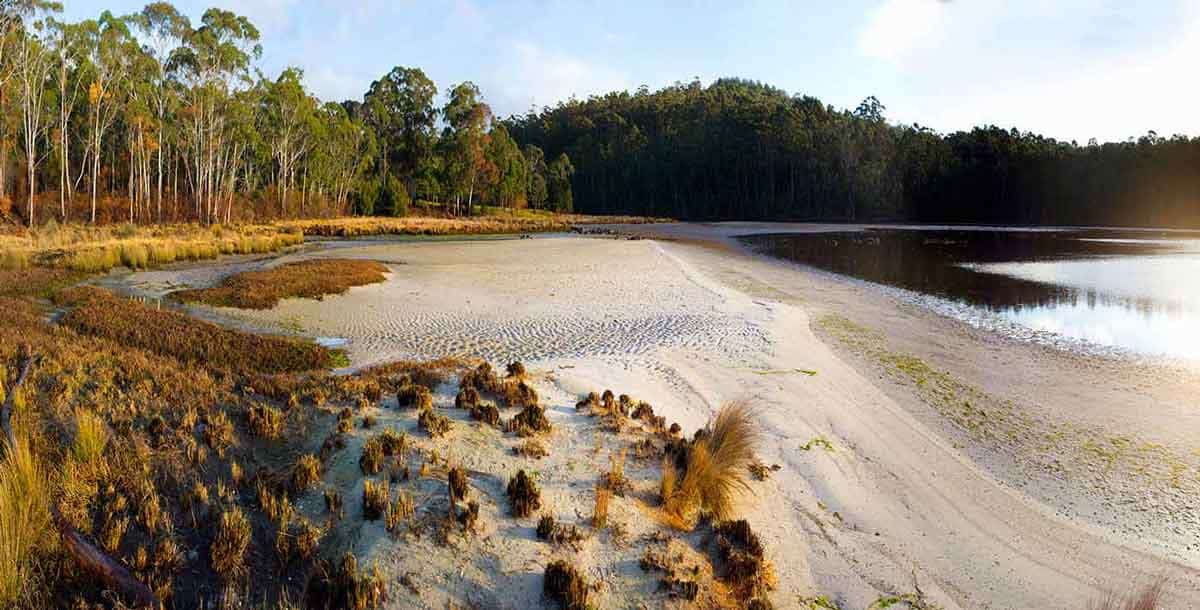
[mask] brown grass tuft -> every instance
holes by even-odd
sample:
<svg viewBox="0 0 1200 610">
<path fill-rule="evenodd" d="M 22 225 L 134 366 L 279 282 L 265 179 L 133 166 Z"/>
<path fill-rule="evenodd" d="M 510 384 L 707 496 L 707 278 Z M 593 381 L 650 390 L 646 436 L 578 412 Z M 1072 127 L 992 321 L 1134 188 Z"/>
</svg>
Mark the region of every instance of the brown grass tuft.
<svg viewBox="0 0 1200 610">
<path fill-rule="evenodd" d="M 431 409 L 433 405 L 431 392 L 428 388 L 422 385 L 414 384 L 409 383 L 402 386 L 397 392 L 398 406 L 401 408 L 422 409 Z"/>
<path fill-rule="evenodd" d="M 212 567 L 216 573 L 226 579 L 231 580 L 241 575 L 245 569 L 244 558 L 251 539 L 251 531 L 249 522 L 240 508 L 235 507 L 221 514 L 217 533 L 210 547 Z"/>
<path fill-rule="evenodd" d="M 386 587 L 378 567 L 374 566 L 369 570 L 359 572 L 354 555 L 347 552 L 340 563 L 336 568 L 328 562 L 319 562 L 315 570 L 310 574 L 304 595 L 304 608 L 335 608 L 347 610 L 365 610 L 377 607 L 386 600 Z"/>
<path fill-rule="evenodd" d="M 666 497 L 666 511 L 683 522 L 694 522 L 699 513 L 709 513 L 721 522 L 735 518 L 736 504 L 742 493 L 750 490 L 746 477 L 759 440 L 759 433 L 754 423 L 754 412 L 746 403 L 735 402 L 724 405 L 707 427 L 700 432 L 688 451 L 682 477 Z M 664 470 L 664 479 L 669 476 Z"/>
<path fill-rule="evenodd" d="M 528 517 L 541 508 L 540 495 L 540 489 L 522 468 L 509 482 L 506 489 L 510 505 L 514 516 L 520 518 Z"/>
<path fill-rule="evenodd" d="M 302 493 L 306 491 L 320 480 L 321 463 L 317 456 L 310 454 L 305 454 L 298 459 L 292 471 L 291 482 L 292 489 L 297 493 Z"/>
<path fill-rule="evenodd" d="M 8 446 L 7 442 L 0 440 L 4 455 L 0 463 L 0 605 L 7 606 L 18 598 L 27 583 L 35 554 L 45 539 L 50 525 L 50 488 L 46 472 L 24 441 L 18 439 L 14 447 Z"/>
<path fill-rule="evenodd" d="M 451 429 L 451 421 L 446 417 L 438 414 L 431 408 L 421 409 L 418 419 L 418 426 L 429 434 L 433 438 L 438 438 L 443 436 Z"/>
<path fill-rule="evenodd" d="M 1159 577 L 1142 587 L 1131 587 L 1131 590 L 1123 595 L 1115 591 L 1110 591 L 1101 598 L 1092 601 L 1086 606 L 1087 610 L 1158 610 L 1160 606 L 1160 601 L 1164 593 L 1166 582 L 1165 578 Z"/>
<path fill-rule="evenodd" d="M 368 479 L 364 481 L 363 502 L 363 515 L 365 520 L 378 520 L 383 516 L 388 507 L 390 500 L 390 486 L 387 480 L 379 481 L 375 481 Z"/>
<path fill-rule="evenodd" d="M 595 491 L 595 496 L 594 509 L 592 519 L 592 526 L 598 529 L 603 528 L 607 525 L 608 511 L 609 504 L 613 495 L 612 490 L 602 484 L 597 484 Z"/>
<path fill-rule="evenodd" d="M 564 610 L 586 610 L 588 606 L 589 587 L 585 578 L 569 563 L 559 560 L 549 564 L 545 571 L 543 592 L 545 596 L 559 603 Z"/>
<path fill-rule="evenodd" d="M 452 503 L 466 499 L 468 489 L 468 483 L 465 471 L 461 468 L 456 466 L 450 469 L 448 473 L 448 485 L 450 498 Z"/>
</svg>

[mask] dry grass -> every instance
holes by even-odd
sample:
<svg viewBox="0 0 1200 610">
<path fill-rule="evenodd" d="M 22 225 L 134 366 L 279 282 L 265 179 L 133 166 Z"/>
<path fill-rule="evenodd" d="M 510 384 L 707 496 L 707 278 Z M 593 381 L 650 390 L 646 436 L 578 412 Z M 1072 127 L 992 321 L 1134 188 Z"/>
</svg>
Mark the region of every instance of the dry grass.
<svg viewBox="0 0 1200 610">
<path fill-rule="evenodd" d="M 25 442 L 18 438 L 15 448 L 0 439 L 0 445 L 4 450 L 4 456 L 0 464 L 0 606 L 11 607 L 22 594 L 22 589 L 32 584 L 31 571 L 35 556 L 44 546 L 50 524 L 50 489 L 46 471 Z"/>
<path fill-rule="evenodd" d="M 603 528 L 607 525 L 608 511 L 609 504 L 613 495 L 613 491 L 603 484 L 597 484 L 595 491 L 595 499 L 592 520 L 593 527 L 598 528 Z"/>
<path fill-rule="evenodd" d="M 95 288 L 80 288 L 67 291 L 57 300 L 74 307 L 61 321 L 63 325 L 80 333 L 112 340 L 125 346 L 147 350 L 182 361 L 243 374 L 273 373 L 331 368 L 338 363 L 337 353 L 317 345 L 287 338 L 258 335 L 228 329 L 172 311 L 155 309 L 131 300 L 120 298 L 107 291 Z"/>
<path fill-rule="evenodd" d="M 506 490 L 512 512 L 515 517 L 521 518 L 528 517 L 541 508 L 540 491 L 533 479 L 522 469 L 509 481 Z"/>
<path fill-rule="evenodd" d="M 390 501 L 390 486 L 388 480 L 378 481 L 373 481 L 369 479 L 364 481 L 363 502 L 363 517 L 367 520 L 376 520 L 380 519 L 388 508 Z"/>
<path fill-rule="evenodd" d="M 357 561 L 352 554 L 346 553 L 336 568 L 326 562 L 320 562 L 309 578 L 304 595 L 304 608 L 334 608 L 348 610 L 365 610 L 378 607 L 386 598 L 386 587 L 377 565 L 360 572 L 357 566 Z"/>
<path fill-rule="evenodd" d="M 210 227 L 194 224 L 142 226 L 124 225 L 95 226 L 70 224 L 66 225 L 52 225 L 14 233 L 0 234 L 0 268 L 19 269 L 35 265 L 61 268 L 90 273 L 102 272 L 123 265 L 137 270 L 178 261 L 211 259 L 223 254 L 256 254 L 272 252 L 303 242 L 303 235 L 298 231 L 262 225 L 246 225 L 235 227 Z"/>
<path fill-rule="evenodd" d="M 1124 595 L 1112 590 L 1101 598 L 1092 601 L 1086 606 L 1087 610 L 1158 610 L 1165 589 L 1166 579 L 1159 577 L 1141 588 L 1135 587 Z"/>
<path fill-rule="evenodd" d="M 291 230 L 301 230 L 305 235 L 322 236 L 351 237 L 373 235 L 440 235 L 463 234 L 499 234 L 568 231 L 573 225 L 604 223 L 638 223 L 652 221 L 641 217 L 593 216 L 528 212 L 517 215 L 495 215 L 461 218 L 415 217 L 392 218 L 378 217 L 295 220 L 278 222 L 276 226 Z"/>
<path fill-rule="evenodd" d="M 434 412 L 433 408 L 425 408 L 420 411 L 418 419 L 418 426 L 429 434 L 433 438 L 438 438 L 443 436 L 448 433 L 451 427 L 451 422 L 446 416 L 440 415 Z"/>
<path fill-rule="evenodd" d="M 292 489 L 297 493 L 303 493 L 309 489 L 320 480 L 321 472 L 321 463 L 317 456 L 310 454 L 305 454 L 298 459 L 292 471 L 291 482 Z"/>
<path fill-rule="evenodd" d="M 245 565 L 244 560 L 251 538 L 250 524 L 245 515 L 239 507 L 235 507 L 221 514 L 216 536 L 210 548 L 211 560 L 213 570 L 219 575 L 230 580 L 236 578 L 245 573 Z"/>
<path fill-rule="evenodd" d="M 588 599 L 590 589 L 586 580 L 573 566 L 566 562 L 559 560 L 549 564 L 545 570 L 543 591 L 545 596 L 555 601 L 565 610 L 585 610 L 589 608 Z"/>
<path fill-rule="evenodd" d="M 408 492 L 403 490 L 398 493 L 396 498 L 390 506 L 385 517 L 385 524 L 388 531 L 394 534 L 398 534 L 400 525 L 415 514 L 415 506 L 413 496 Z"/>
<path fill-rule="evenodd" d="M 721 521 L 733 519 L 736 515 L 736 504 L 742 494 L 751 490 L 747 478 L 749 465 L 753 462 L 760 436 L 754 421 L 754 411 L 747 403 L 733 402 L 724 405 L 687 451 L 686 461 L 681 478 L 668 485 L 667 478 L 672 476 L 673 465 L 664 468 L 664 478 L 661 487 L 664 493 L 666 513 L 685 523 L 694 523 L 699 514 L 706 513 Z"/>
<path fill-rule="evenodd" d="M 109 439 L 109 431 L 102 418 L 90 410 L 78 409 L 75 416 L 75 437 L 72 449 L 72 454 L 75 460 L 82 464 L 93 464 L 101 458 Z"/>
<path fill-rule="evenodd" d="M 374 261 L 343 259 L 315 259 L 286 264 L 264 270 L 239 273 L 224 278 L 218 286 L 211 288 L 183 290 L 172 293 L 173 297 L 185 302 L 200 302 L 211 305 L 255 309 L 271 309 L 282 299 L 293 297 L 319 299 L 327 295 L 346 293 L 349 288 L 383 281 L 388 269 L 385 265 Z"/>
<path fill-rule="evenodd" d="M 400 387 L 397 393 L 398 407 L 405 408 L 419 409 L 423 410 L 432 408 L 432 395 L 429 388 L 423 385 L 410 383 Z"/>
</svg>

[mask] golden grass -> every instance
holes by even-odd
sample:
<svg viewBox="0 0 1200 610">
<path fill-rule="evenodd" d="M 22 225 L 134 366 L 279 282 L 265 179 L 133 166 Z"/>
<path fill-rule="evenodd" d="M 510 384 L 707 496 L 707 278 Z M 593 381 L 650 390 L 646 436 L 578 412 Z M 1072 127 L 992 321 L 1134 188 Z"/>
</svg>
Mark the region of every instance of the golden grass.
<svg viewBox="0 0 1200 610">
<path fill-rule="evenodd" d="M 364 483 L 363 500 L 362 504 L 363 508 L 363 518 L 367 520 L 377 520 L 384 516 L 385 511 L 387 510 L 390 502 L 390 486 L 388 480 L 374 481 L 367 479 Z"/>
<path fill-rule="evenodd" d="M 301 230 L 305 235 L 339 237 L 352 237 L 374 235 L 414 235 L 499 234 L 568 231 L 572 226 L 583 224 L 614 223 L 629 224 L 661 221 L 639 217 L 617 216 L 596 216 L 565 214 L 500 214 L 461 218 L 421 217 L 416 216 L 396 218 L 378 217 L 364 217 L 278 221 L 275 226 L 290 230 Z"/>
<path fill-rule="evenodd" d="M 513 514 L 519 518 L 528 517 L 541 508 L 540 491 L 533 479 L 522 469 L 508 483 L 506 491 Z"/>
<path fill-rule="evenodd" d="M 30 449 L 28 443 L 18 438 L 16 445 L 11 447 L 0 439 L 0 447 L 4 447 L 4 456 L 0 463 L 0 606 L 11 607 L 22 594 L 22 589 L 29 584 L 33 561 L 38 550 L 44 548 L 50 524 L 50 491 L 47 473 Z"/>
<path fill-rule="evenodd" d="M 1087 610 L 1158 610 L 1165 588 L 1165 579 L 1158 578 L 1144 586 L 1122 594 L 1115 591 L 1111 591 L 1101 598 L 1092 601 L 1086 606 Z"/>
<path fill-rule="evenodd" d="M 592 524 L 595 528 L 603 528 L 607 525 L 608 509 L 613 494 L 612 490 L 603 484 L 597 484 L 595 491 L 595 497 Z"/>
<path fill-rule="evenodd" d="M 742 494 L 751 490 L 746 477 L 761 435 L 754 422 L 755 413 L 747 403 L 731 402 L 724 405 L 689 449 L 682 478 L 671 486 L 665 502 L 665 511 L 684 522 L 694 522 L 700 513 L 706 513 L 721 521 L 733 519 L 736 515 L 736 505 Z M 666 473 L 675 468 L 671 466 L 664 469 L 663 491 L 667 491 Z"/>
<path fill-rule="evenodd" d="M 210 548 L 211 561 L 213 569 L 216 573 L 224 578 L 232 580 L 245 573 L 244 558 L 251 539 L 251 532 L 250 525 L 245 515 L 239 507 L 235 507 L 221 514 L 216 536 Z"/>
<path fill-rule="evenodd" d="M 309 489 L 320 480 L 321 463 L 317 456 L 310 454 L 305 454 L 300 457 L 293 469 L 291 480 L 292 490 L 298 493 L 303 493 Z"/>
<path fill-rule="evenodd" d="M 34 265 L 62 268 L 91 273 L 101 272 L 123 265 L 135 270 L 179 261 L 211 259 L 221 254 L 251 254 L 271 252 L 302 243 L 303 235 L 297 231 L 264 225 L 245 225 L 234 227 L 208 227 L 196 224 L 156 225 L 150 226 L 119 225 L 99 226 L 70 224 L 43 227 L 0 235 L 0 268 L 19 269 Z"/>
<path fill-rule="evenodd" d="M 109 439 L 108 429 L 103 419 L 91 410 L 77 409 L 75 416 L 75 426 L 76 430 L 72 453 L 76 461 L 82 464 L 93 464 L 101 458 Z"/>
<path fill-rule="evenodd" d="M 271 309 L 282 299 L 292 297 L 319 299 L 327 295 L 346 293 L 349 288 L 383 281 L 388 269 L 385 265 L 374 261 L 345 259 L 317 259 L 290 263 L 264 270 L 243 272 L 226 277 L 218 286 L 212 288 L 183 290 L 172 293 L 172 297 L 188 302 L 200 302 L 211 305 L 255 309 Z"/>
<path fill-rule="evenodd" d="M 567 562 L 559 560 L 549 564 L 545 570 L 543 592 L 545 596 L 558 602 L 563 610 L 585 610 L 589 608 L 588 599 L 590 589 L 586 580 L 578 570 Z"/>
</svg>

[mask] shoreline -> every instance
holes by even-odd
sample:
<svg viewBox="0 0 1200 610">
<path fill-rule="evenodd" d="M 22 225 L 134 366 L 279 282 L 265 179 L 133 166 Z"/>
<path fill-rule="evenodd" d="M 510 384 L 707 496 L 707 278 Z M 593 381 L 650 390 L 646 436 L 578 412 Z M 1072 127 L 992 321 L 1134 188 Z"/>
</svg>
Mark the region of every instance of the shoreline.
<svg viewBox="0 0 1200 610">
<path fill-rule="evenodd" d="M 1184 608 L 1200 599 L 1195 577 L 1200 555 L 1173 542 L 1159 549 L 1081 517 L 1097 500 L 1049 476 L 1059 487 L 1013 486 L 1025 473 L 1009 468 L 1021 451 L 997 451 L 994 443 L 957 432 L 909 379 L 880 365 L 878 354 L 909 353 L 967 387 L 977 386 L 983 411 L 1020 387 L 1020 373 L 979 374 L 997 361 L 1007 366 L 1022 356 L 1059 373 L 1082 372 L 1089 382 L 1107 375 L 1096 363 L 1028 353 L 1028 348 L 987 341 L 985 336 L 863 288 L 805 273 L 773 260 L 732 250 L 724 229 L 662 224 L 652 229 L 699 244 L 567 237 L 530 241 L 368 243 L 330 250 L 392 264 L 393 276 L 383 285 L 361 287 L 323 301 L 285 301 L 276 310 L 248 317 L 267 328 L 293 320 L 310 336 L 347 336 L 355 367 L 400 356 L 404 344 L 428 350 L 473 351 L 490 359 L 520 358 L 542 373 L 560 400 L 601 386 L 627 390 L 691 430 L 701 425 L 720 401 L 747 396 L 760 405 L 769 439 L 762 459 L 784 465 L 748 510 L 748 518 L 763 537 L 781 578 L 775 600 L 785 608 L 799 596 L 827 595 L 850 607 L 866 606 L 883 593 L 905 592 L 917 585 L 946 608 L 1078 607 L 1110 586 L 1127 586 L 1132 575 L 1170 574 L 1168 605 Z M 1028 406 L 1027 395 L 1064 381 L 1046 373 L 1017 397 L 1016 414 L 1033 413 L 1036 426 L 1051 421 L 1072 403 L 1062 398 L 1079 388 L 1067 388 Z M 847 342 L 823 322 L 832 311 L 882 337 L 884 352 Z M 1093 413 L 1069 413 L 1087 424 L 1120 425 L 1119 414 L 1093 407 Z M 364 315 L 371 303 L 393 303 L 392 310 Z M 822 437 L 834 450 L 803 450 Z M 1125 490 L 1117 474 L 1105 475 L 1118 492 Z M 1136 522 L 1130 512 L 1112 511 L 1119 521 Z M 1075 507 L 1058 507 L 1044 502 L 1057 498 Z M 787 373 L 798 368 L 817 371 L 814 376 Z M 650 286 L 633 276 L 655 278 Z M 645 237 L 646 225 L 632 231 Z"/>
</svg>

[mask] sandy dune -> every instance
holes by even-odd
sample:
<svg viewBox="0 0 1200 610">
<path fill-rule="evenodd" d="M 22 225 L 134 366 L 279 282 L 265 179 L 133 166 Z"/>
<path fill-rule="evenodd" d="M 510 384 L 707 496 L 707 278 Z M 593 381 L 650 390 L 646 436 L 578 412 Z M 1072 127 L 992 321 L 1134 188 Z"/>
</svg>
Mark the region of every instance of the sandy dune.
<svg viewBox="0 0 1200 610">
<path fill-rule="evenodd" d="M 541 374 L 538 383 L 558 421 L 571 417 L 566 406 L 579 393 L 606 387 L 649 401 L 669 419 L 694 430 L 723 401 L 745 397 L 760 407 L 767 436 L 762 459 L 784 466 L 747 506 L 749 520 L 763 537 L 780 578 L 774 600 L 779 607 L 797 607 L 801 596 L 827 595 L 847 609 L 863 608 L 884 594 L 906 593 L 918 587 L 945 608 L 1079 608 L 1106 589 L 1158 574 L 1170 578 L 1168 608 L 1200 607 L 1200 552 L 1178 539 L 1137 536 L 1078 514 L 1072 487 L 1024 489 L 1013 483 L 1021 474 L 986 444 L 957 436 L 905 388 L 818 333 L 816 321 L 847 289 L 787 265 L 685 242 L 716 242 L 747 227 L 662 226 L 677 242 L 566 237 L 513 240 L 370 243 L 336 248 L 336 256 L 378 259 L 392 266 L 390 281 L 321 301 L 288 300 L 266 312 L 215 311 L 255 326 L 344 338 L 355 366 L 412 356 L 478 355 L 497 363 L 519 358 Z M 173 283 L 210 283 L 218 274 L 161 272 L 131 276 L 128 285 L 150 292 Z M 990 394 L 1014 387 L 986 379 L 982 384 Z M 1057 404 L 1061 417 L 1072 418 L 1070 404 Z M 913 324 L 933 324 L 913 313 Z M 829 450 L 811 440 L 828 440 Z"/>
</svg>

